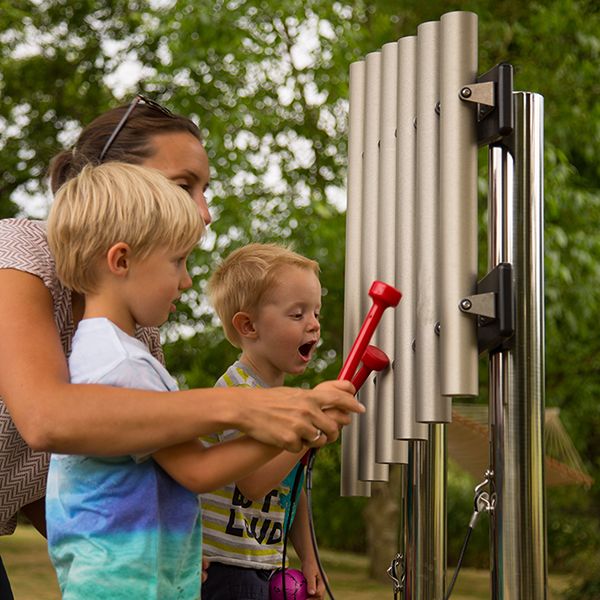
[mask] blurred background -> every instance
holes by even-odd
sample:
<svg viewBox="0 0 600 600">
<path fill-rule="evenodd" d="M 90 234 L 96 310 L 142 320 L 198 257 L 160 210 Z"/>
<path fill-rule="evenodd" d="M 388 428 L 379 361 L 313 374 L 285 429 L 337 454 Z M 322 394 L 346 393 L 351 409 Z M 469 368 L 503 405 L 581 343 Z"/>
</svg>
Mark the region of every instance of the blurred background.
<svg viewBox="0 0 600 600">
<path fill-rule="evenodd" d="M 139 91 L 196 121 L 202 129 L 212 168 L 210 195 L 214 223 L 190 263 L 195 285 L 182 299 L 177 315 L 163 330 L 168 365 L 183 387 L 212 386 L 235 355 L 204 299 L 204 284 L 213 264 L 236 247 L 251 241 L 285 241 L 321 264 L 323 289 L 322 342 L 310 369 L 290 385 L 312 385 L 337 376 L 341 363 L 343 305 L 348 74 L 349 64 L 390 41 L 416 33 L 416 25 L 453 10 L 471 10 L 479 15 L 479 73 L 504 60 L 515 67 L 515 89 L 541 93 L 545 98 L 545 205 L 546 363 L 547 451 L 549 458 L 571 469 L 571 476 L 547 488 L 549 570 L 560 581 L 553 598 L 600 598 L 600 339 L 596 331 L 600 308 L 600 17 L 595 0 L 502 0 L 363 0 L 206 0 L 202 1 L 42 0 L 15 2 L 0 0 L 0 218 L 21 215 L 44 219 L 51 201 L 44 173 L 53 154 L 73 143 L 81 127 L 106 109 L 127 102 Z M 393 475 L 389 485 L 375 485 L 372 499 L 339 498 L 339 446 L 335 443 L 319 454 L 314 483 L 315 518 L 319 541 L 334 565 L 336 553 L 350 553 L 348 574 L 359 564 L 364 571 L 364 598 L 381 597 L 380 592 L 369 592 L 369 578 L 386 582 L 385 570 L 394 554 L 398 530 L 399 478 Z M 451 452 L 448 509 L 449 573 L 455 563 L 472 511 L 473 487 L 481 477 L 470 474 L 468 460 Z M 0 539 L 0 550 L 7 563 L 25 558 L 24 571 L 31 576 L 45 552 L 34 553 L 24 526 L 21 539 Z M 486 570 L 489 564 L 487 524 L 485 517 L 474 532 L 465 561 L 466 567 Z M 482 395 L 460 412 L 471 423 L 486 423 L 486 367 L 482 364 Z M 486 155 L 480 156 L 481 224 L 481 270 L 485 269 Z M 485 438 L 480 447 L 475 439 L 473 452 L 486 453 Z"/>
</svg>

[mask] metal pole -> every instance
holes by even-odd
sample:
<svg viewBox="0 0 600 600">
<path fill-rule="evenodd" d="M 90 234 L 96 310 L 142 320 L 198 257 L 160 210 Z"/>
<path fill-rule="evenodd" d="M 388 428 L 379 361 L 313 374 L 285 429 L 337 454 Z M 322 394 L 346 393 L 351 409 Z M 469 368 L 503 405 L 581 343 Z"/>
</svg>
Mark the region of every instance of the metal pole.
<svg viewBox="0 0 600 600">
<path fill-rule="evenodd" d="M 445 583 L 447 563 L 447 503 L 446 499 L 447 481 L 447 445 L 446 424 L 431 424 L 429 439 L 429 475 L 431 482 L 428 491 L 428 517 L 430 536 L 429 534 L 431 553 L 428 562 L 430 570 L 430 599 L 435 600 L 443 600 L 445 593 Z"/>
<path fill-rule="evenodd" d="M 430 585 L 431 579 L 427 561 L 426 550 L 428 546 L 426 542 L 428 533 L 427 526 L 427 516 L 428 512 L 427 499 L 428 467 L 427 462 L 428 442 L 419 440 L 409 441 L 409 459 L 407 469 L 407 476 L 405 532 L 405 575 L 404 598 L 408 600 L 430 600 Z"/>
<path fill-rule="evenodd" d="M 546 598 L 547 571 L 546 560 L 546 533 L 543 462 L 544 382 L 543 220 L 543 98 L 537 94 L 518 92 L 513 95 L 515 111 L 515 130 L 508 142 L 510 150 L 499 145 L 490 149 L 490 254 L 490 268 L 501 262 L 512 262 L 514 275 L 516 328 L 512 349 L 491 355 L 490 360 L 490 418 L 492 485 L 492 497 L 495 503 L 491 524 L 492 598 L 504 600 L 541 600 Z"/>
</svg>

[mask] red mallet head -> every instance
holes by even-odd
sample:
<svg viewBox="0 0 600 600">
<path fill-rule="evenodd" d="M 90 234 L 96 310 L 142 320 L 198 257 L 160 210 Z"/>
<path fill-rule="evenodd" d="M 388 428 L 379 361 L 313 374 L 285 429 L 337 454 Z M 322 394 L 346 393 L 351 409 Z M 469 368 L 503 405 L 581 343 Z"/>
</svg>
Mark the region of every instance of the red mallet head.
<svg viewBox="0 0 600 600">
<path fill-rule="evenodd" d="M 273 574 L 269 581 L 269 594 L 270 600 L 284 600 L 285 597 L 289 600 L 306 600 L 308 597 L 307 582 L 302 572 L 296 569 L 285 569 L 285 596 L 283 589 L 284 582 L 283 575 L 283 571 L 280 569 Z"/>
<path fill-rule="evenodd" d="M 388 356 L 384 352 L 374 345 L 369 345 L 365 351 L 361 360 L 362 365 L 354 376 L 352 382 L 357 392 L 361 388 L 365 381 L 372 371 L 378 372 L 387 368 L 390 363 Z"/>
<path fill-rule="evenodd" d="M 341 380 L 352 380 L 362 356 L 365 351 L 386 308 L 397 306 L 402 296 L 401 292 L 392 286 L 380 281 L 374 281 L 371 286 L 369 291 L 369 295 L 372 299 L 373 303 L 364 321 L 338 377 Z"/>
<path fill-rule="evenodd" d="M 381 281 L 374 281 L 371 285 L 368 294 L 375 302 L 381 304 L 384 309 L 388 307 L 396 307 L 398 304 L 402 296 L 401 292 L 394 287 Z"/>
</svg>

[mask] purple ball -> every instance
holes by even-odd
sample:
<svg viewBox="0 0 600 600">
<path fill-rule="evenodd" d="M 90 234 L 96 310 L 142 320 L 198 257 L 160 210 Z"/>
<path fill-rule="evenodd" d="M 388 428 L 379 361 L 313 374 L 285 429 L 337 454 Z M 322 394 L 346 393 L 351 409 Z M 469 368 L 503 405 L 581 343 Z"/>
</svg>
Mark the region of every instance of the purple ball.
<svg viewBox="0 0 600 600">
<path fill-rule="evenodd" d="M 285 585 L 287 600 L 304 600 L 308 599 L 307 582 L 302 572 L 296 569 L 285 569 Z M 274 573 L 270 579 L 270 600 L 284 600 L 282 569 Z"/>
</svg>

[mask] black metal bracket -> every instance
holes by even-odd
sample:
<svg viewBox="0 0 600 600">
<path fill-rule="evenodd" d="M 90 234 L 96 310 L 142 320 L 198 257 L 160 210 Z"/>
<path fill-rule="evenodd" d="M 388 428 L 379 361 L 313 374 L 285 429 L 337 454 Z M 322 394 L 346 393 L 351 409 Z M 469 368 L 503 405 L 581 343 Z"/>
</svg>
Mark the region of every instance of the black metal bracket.
<svg viewBox="0 0 600 600">
<path fill-rule="evenodd" d="M 464 297 L 459 304 L 459 310 L 477 317 L 477 332 L 479 353 L 487 352 L 492 353 L 510 349 L 515 330 L 515 319 L 512 265 L 508 263 L 500 263 L 477 284 L 475 295 Z"/>
<path fill-rule="evenodd" d="M 463 101 L 477 103 L 477 139 L 480 146 L 492 144 L 511 134 L 514 128 L 513 93 L 513 66 L 508 63 L 500 63 L 484 74 L 479 76 L 476 83 L 464 85 L 460 91 L 459 96 Z"/>
</svg>

